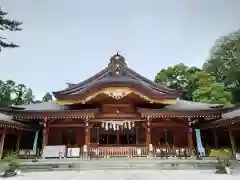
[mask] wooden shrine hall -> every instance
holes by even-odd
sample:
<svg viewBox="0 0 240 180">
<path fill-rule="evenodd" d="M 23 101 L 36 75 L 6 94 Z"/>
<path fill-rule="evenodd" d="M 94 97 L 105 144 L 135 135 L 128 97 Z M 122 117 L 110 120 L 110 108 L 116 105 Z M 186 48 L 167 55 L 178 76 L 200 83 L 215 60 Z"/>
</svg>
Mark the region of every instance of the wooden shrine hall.
<svg viewBox="0 0 240 180">
<path fill-rule="evenodd" d="M 222 114 L 231 110 L 231 108 L 225 108 L 221 105 L 217 104 L 209 104 L 186 101 L 181 99 L 181 92 L 166 87 L 162 84 L 157 84 L 134 71 L 128 67 L 124 57 L 118 54 L 116 54 L 110 58 L 110 62 L 104 69 L 91 77 L 77 84 L 72 84 L 68 83 L 68 87 L 64 90 L 52 92 L 57 101 L 46 102 L 34 104 L 18 106 L 12 109 L 4 109 L 6 113 L 12 116 L 14 120 L 26 124 L 32 123 L 39 124 L 38 133 L 37 147 L 44 150 L 46 148 L 46 153 L 52 151 L 57 151 L 54 156 L 80 156 L 81 152 L 89 152 L 104 156 L 125 156 L 146 155 L 159 152 L 161 148 L 174 154 L 175 153 L 181 151 L 190 156 L 198 143 L 198 139 L 195 134 L 195 129 L 200 129 L 202 124 L 206 124 L 222 118 Z"/>
</svg>

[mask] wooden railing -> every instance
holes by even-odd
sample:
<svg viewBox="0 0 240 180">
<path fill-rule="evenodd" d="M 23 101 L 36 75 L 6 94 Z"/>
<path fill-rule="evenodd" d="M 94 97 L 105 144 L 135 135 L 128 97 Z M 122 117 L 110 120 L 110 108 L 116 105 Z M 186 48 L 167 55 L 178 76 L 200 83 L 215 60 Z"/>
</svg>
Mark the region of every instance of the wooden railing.
<svg viewBox="0 0 240 180">
<path fill-rule="evenodd" d="M 157 146 L 153 147 L 152 155 L 155 157 L 188 157 L 193 155 L 193 153 L 190 148 L 182 147 L 181 148 L 177 147 L 166 147 Z"/>
<path fill-rule="evenodd" d="M 97 158 L 116 157 L 148 157 L 148 156 L 165 158 L 174 157 L 186 157 L 193 156 L 193 154 L 189 148 L 168 147 L 158 146 L 154 146 L 150 149 L 147 147 L 143 145 L 139 145 L 137 146 L 91 146 L 87 149 L 83 147 L 79 148 L 66 148 L 66 153 L 63 153 L 59 154 L 59 158 L 69 158 L 73 157 L 78 158 Z M 36 156 L 36 153 L 29 149 L 30 150 L 20 150 L 19 152 L 19 156 L 25 158 Z"/>
<path fill-rule="evenodd" d="M 167 147 L 155 146 L 150 150 L 148 147 L 144 146 L 140 146 L 120 147 L 114 147 L 108 146 L 110 147 L 93 147 L 89 148 L 89 156 L 93 158 L 96 157 L 109 157 L 113 156 L 118 157 L 145 157 L 149 156 L 158 157 L 188 157 L 193 155 L 190 149 L 189 148 Z"/>
<path fill-rule="evenodd" d="M 90 155 L 92 155 L 92 157 L 109 157 L 113 156 L 118 157 L 136 157 L 147 156 L 148 152 L 147 148 L 145 147 L 97 147 L 95 148 L 90 148 Z"/>
</svg>

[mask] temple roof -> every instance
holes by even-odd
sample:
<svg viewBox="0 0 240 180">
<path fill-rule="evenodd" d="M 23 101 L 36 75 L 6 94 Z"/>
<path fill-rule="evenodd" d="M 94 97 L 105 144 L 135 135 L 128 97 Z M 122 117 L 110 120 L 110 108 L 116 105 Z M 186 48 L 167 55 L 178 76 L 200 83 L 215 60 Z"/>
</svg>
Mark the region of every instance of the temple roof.
<svg viewBox="0 0 240 180">
<path fill-rule="evenodd" d="M 124 86 L 125 85 L 129 86 L 129 85 L 133 86 L 136 85 L 136 88 L 139 88 L 149 93 L 152 93 L 154 97 L 159 98 L 166 98 L 175 99 L 180 96 L 180 92 L 176 90 L 170 89 L 160 84 L 155 83 L 152 81 L 144 77 L 128 67 L 123 56 L 116 54 L 110 58 L 110 62 L 107 67 L 102 70 L 86 80 L 76 84 L 69 83 L 67 88 L 61 91 L 53 92 L 53 95 L 58 99 L 65 99 L 64 97 L 74 94 L 82 95 L 91 90 L 91 88 L 95 87 L 98 85 L 104 86 L 105 85 L 109 86 L 111 85 L 120 85 Z"/>
<path fill-rule="evenodd" d="M 0 112 L 0 124 L 5 126 L 8 127 L 14 127 L 12 128 L 19 127 L 26 127 L 26 125 L 22 123 L 18 122 L 14 120 L 13 121 L 13 117 L 12 115 L 8 115 Z"/>
<path fill-rule="evenodd" d="M 43 102 L 34 104 L 29 104 L 14 106 L 16 108 L 24 108 L 25 111 L 33 110 L 34 111 L 44 111 L 59 110 L 64 110 L 65 108 L 65 106 L 63 105 L 57 104 L 56 101 L 51 101 L 47 102 Z"/>
<path fill-rule="evenodd" d="M 217 104 L 212 104 L 197 102 L 190 101 L 177 99 L 176 102 L 176 104 L 173 104 L 165 106 L 165 109 L 174 110 L 204 110 L 216 108 L 220 108 L 224 106 L 223 105 Z"/>
<path fill-rule="evenodd" d="M 222 115 L 223 119 L 230 119 L 240 117 L 240 108 L 239 107 L 231 111 L 224 113 L 223 112 L 223 117 Z"/>
<path fill-rule="evenodd" d="M 223 106 L 219 104 L 212 104 L 196 102 L 178 99 L 176 101 L 176 104 L 167 105 L 162 109 L 171 110 L 184 110 L 182 111 L 191 110 L 204 110 L 211 109 L 220 108 Z M 21 109 L 25 111 L 51 111 L 66 110 L 68 109 L 66 105 L 61 105 L 56 103 L 56 101 L 51 101 L 47 102 L 43 102 L 35 104 L 30 104 L 14 106 L 16 110 L 18 108 Z"/>
</svg>

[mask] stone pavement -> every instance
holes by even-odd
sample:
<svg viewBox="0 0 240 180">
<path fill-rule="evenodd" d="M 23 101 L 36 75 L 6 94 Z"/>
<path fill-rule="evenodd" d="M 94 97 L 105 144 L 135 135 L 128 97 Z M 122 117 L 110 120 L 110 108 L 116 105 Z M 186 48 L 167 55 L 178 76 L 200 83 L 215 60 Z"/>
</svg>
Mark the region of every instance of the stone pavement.
<svg viewBox="0 0 240 180">
<path fill-rule="evenodd" d="M 123 170 L 125 171 L 119 170 L 110 171 L 104 170 L 95 170 L 97 171 L 68 172 L 70 171 L 62 172 L 43 172 L 27 173 L 23 173 L 16 177 L 8 178 L 10 180 L 51 180 L 49 179 L 56 180 L 80 180 L 78 179 L 85 180 L 141 180 L 194 180 L 213 180 L 211 179 L 218 180 L 236 180 L 240 178 L 240 174 L 225 175 L 215 174 L 210 170 L 205 170 L 201 171 L 197 170 L 140 170 Z"/>
</svg>

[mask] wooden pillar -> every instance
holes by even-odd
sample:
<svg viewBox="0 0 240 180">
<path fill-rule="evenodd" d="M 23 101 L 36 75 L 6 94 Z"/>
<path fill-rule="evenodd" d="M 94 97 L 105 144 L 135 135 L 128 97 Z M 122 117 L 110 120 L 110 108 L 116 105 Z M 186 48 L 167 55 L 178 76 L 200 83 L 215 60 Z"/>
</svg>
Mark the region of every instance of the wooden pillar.
<svg viewBox="0 0 240 180">
<path fill-rule="evenodd" d="M 4 145 L 6 133 L 6 128 L 3 128 L 5 129 L 1 132 L 0 145 L 0 161 L 2 158 Z"/>
<path fill-rule="evenodd" d="M 136 127 L 136 144 L 138 144 L 138 127 Z"/>
<path fill-rule="evenodd" d="M 219 148 L 218 137 L 217 138 L 217 133 L 216 129 L 213 129 L 214 142 L 214 146 L 215 148 Z"/>
<path fill-rule="evenodd" d="M 150 118 L 148 115 L 147 120 L 146 133 L 146 145 L 148 148 L 151 143 L 151 133 L 150 122 Z"/>
<path fill-rule="evenodd" d="M 119 131 L 118 133 L 117 131 L 117 145 L 121 144 L 120 143 Z"/>
<path fill-rule="evenodd" d="M 97 144 L 99 144 L 100 134 L 100 129 L 101 128 L 97 127 Z"/>
<path fill-rule="evenodd" d="M 44 119 L 43 126 L 43 132 L 42 130 L 43 135 L 41 136 L 43 136 L 42 145 L 42 157 L 43 155 L 43 151 L 44 147 L 48 145 L 48 138 L 49 128 L 47 124 L 47 119 Z"/>
<path fill-rule="evenodd" d="M 189 128 L 188 133 L 188 147 L 190 150 L 190 155 L 193 155 L 194 146 L 193 139 L 193 130 L 190 126 Z"/>
<path fill-rule="evenodd" d="M 19 132 L 18 134 L 16 147 L 16 151 L 19 152 L 21 139 L 22 137 L 22 132 Z"/>
<path fill-rule="evenodd" d="M 232 153 L 235 160 L 236 157 L 236 146 L 235 141 L 232 130 L 230 129 L 228 130 L 231 144 L 232 148 Z"/>
<path fill-rule="evenodd" d="M 88 148 L 89 144 L 89 140 L 90 140 L 89 134 L 90 136 L 89 128 L 89 124 L 88 117 L 85 122 L 85 144 Z"/>
</svg>

